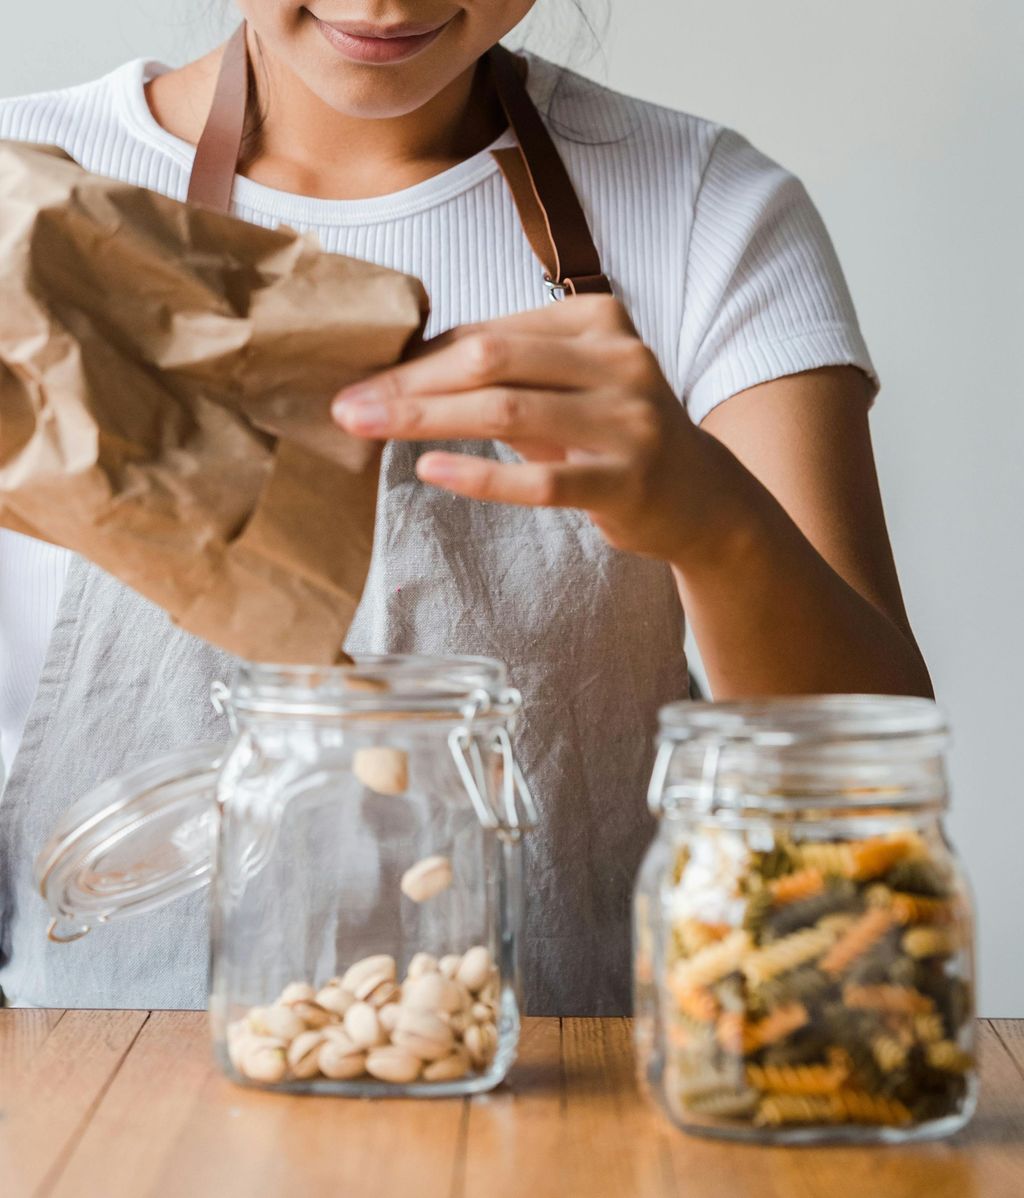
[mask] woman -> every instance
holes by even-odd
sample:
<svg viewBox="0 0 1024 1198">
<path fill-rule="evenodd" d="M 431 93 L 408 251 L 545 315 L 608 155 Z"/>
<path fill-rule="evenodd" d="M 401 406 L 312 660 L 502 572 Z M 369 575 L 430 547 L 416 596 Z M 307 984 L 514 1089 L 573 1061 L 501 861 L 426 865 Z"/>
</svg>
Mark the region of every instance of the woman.
<svg viewBox="0 0 1024 1198">
<path fill-rule="evenodd" d="M 333 413 L 350 434 L 386 441 L 374 565 L 348 645 L 350 651 L 474 652 L 504 658 L 528 705 L 519 753 L 542 807 L 542 829 L 534 838 L 524 954 L 528 1011 L 609 1014 L 628 1007 L 628 896 L 647 834 L 642 799 L 657 706 L 686 692 L 681 611 L 692 622 L 716 697 L 812 691 L 929 692 L 929 678 L 907 623 L 881 511 L 866 416 L 878 386 L 830 240 L 800 182 L 730 129 L 620 95 L 529 55 L 526 92 L 545 117 L 568 171 L 559 204 L 577 194 L 613 294 L 579 294 L 554 305 L 516 209 L 493 152 L 515 146 L 489 49 L 529 11 L 533 0 L 436 0 L 415 6 L 348 0 L 243 0 L 247 29 L 230 43 L 252 62 L 253 101 L 237 166 L 226 164 L 233 211 L 250 221 L 312 229 L 327 249 L 372 259 L 422 277 L 432 300 L 431 339 L 415 358 L 338 396 Z M 11 1002 L 108 1006 L 203 1006 L 206 914 L 199 898 L 65 947 L 45 944 L 43 907 L 31 887 L 31 861 L 64 806 L 87 786 L 164 748 L 224 732 L 204 704 L 209 681 L 231 664 L 101 572 L 65 554 L 4 533 L 0 601 L 12 661 L 3 714 L 5 753 L 21 742 L 0 811 L 1 981 Z M 0 136 L 59 143 L 88 168 L 180 196 L 202 194 L 197 151 L 227 58 L 221 48 L 177 71 L 140 59 L 90 84 L 0 103 Z"/>
</svg>

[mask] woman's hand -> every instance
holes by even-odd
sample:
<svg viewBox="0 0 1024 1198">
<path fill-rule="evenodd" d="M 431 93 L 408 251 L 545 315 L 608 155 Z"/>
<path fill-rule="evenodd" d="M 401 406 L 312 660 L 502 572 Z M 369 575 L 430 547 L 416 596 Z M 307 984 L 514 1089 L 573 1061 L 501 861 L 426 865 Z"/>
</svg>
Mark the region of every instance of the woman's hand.
<svg viewBox="0 0 1024 1198">
<path fill-rule="evenodd" d="M 414 358 L 341 392 L 332 406 L 335 419 L 349 433 L 368 438 L 424 441 L 497 439 L 511 446 L 525 461 L 502 463 L 465 454 L 430 452 L 419 458 L 416 472 L 423 481 L 471 498 L 524 505 L 573 507 L 586 510 L 613 546 L 679 563 L 698 530 L 693 504 L 687 503 L 689 470 L 704 437 L 693 425 L 619 301 L 605 295 L 580 295 L 565 302 L 453 330 L 425 344 Z"/>
<path fill-rule="evenodd" d="M 426 344 L 415 358 L 339 394 L 332 410 L 343 428 L 362 437 L 414 440 L 499 439 L 518 451 L 524 462 L 501 463 L 462 454 L 427 452 L 416 463 L 419 478 L 464 496 L 527 505 L 570 506 L 586 510 L 613 546 L 670 561 L 690 623 L 694 627 L 715 698 L 787 693 L 874 692 L 929 694 L 931 684 L 905 616 L 885 529 L 868 432 L 866 378 L 856 366 L 824 367 L 759 384 L 716 407 L 708 432 L 694 426 L 620 304 L 610 297 L 583 295 L 553 306 L 453 330 Z"/>
</svg>

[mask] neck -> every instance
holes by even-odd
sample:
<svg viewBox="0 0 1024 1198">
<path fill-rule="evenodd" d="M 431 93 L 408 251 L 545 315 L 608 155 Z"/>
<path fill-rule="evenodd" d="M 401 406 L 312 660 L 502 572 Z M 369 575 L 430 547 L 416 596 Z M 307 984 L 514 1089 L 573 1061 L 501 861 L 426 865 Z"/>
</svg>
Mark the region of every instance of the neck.
<svg viewBox="0 0 1024 1198">
<path fill-rule="evenodd" d="M 367 119 L 339 113 L 314 94 L 297 75 L 249 42 L 256 87 L 254 109 L 265 116 L 247 140 L 241 172 L 253 180 L 283 190 L 322 198 L 355 199 L 377 196 L 414 185 L 481 151 L 501 133 L 507 123 L 483 60 L 477 62 L 419 109 L 398 117 Z"/>
</svg>

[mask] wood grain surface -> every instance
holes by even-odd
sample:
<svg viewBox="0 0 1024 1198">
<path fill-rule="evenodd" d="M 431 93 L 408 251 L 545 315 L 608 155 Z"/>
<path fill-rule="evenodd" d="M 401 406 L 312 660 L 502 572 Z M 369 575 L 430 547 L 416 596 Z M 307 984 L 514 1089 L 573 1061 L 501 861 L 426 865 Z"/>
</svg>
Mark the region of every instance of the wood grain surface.
<svg viewBox="0 0 1024 1198">
<path fill-rule="evenodd" d="M 682 1135 L 646 1105 L 636 1090 L 629 1021 L 610 1019 L 527 1019 L 519 1059 L 507 1083 L 490 1094 L 466 1100 L 353 1100 L 275 1095 L 241 1089 L 220 1076 L 210 1052 L 205 1015 L 186 1012 L 0 1010 L 0 1194 L 5 1198 L 266 1198 L 352 1194 L 364 1198 L 676 1198 L 840 1198 L 847 1194 L 886 1198 L 1021 1198 L 1024 1194 L 1024 1021 L 981 1021 L 982 1097 L 974 1122 L 952 1140 L 899 1147 L 786 1149 L 726 1144 Z"/>
</svg>

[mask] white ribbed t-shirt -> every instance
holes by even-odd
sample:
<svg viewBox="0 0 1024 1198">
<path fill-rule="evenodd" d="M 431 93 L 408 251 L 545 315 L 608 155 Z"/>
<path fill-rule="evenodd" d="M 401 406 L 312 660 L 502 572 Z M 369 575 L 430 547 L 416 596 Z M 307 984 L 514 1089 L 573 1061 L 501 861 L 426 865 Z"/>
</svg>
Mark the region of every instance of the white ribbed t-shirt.
<svg viewBox="0 0 1024 1198">
<path fill-rule="evenodd" d="M 855 363 L 879 386 L 834 249 L 816 209 L 800 181 L 733 130 L 704 119 L 628 97 L 530 54 L 529 91 L 546 117 L 583 203 L 607 273 L 673 388 L 698 422 L 722 400 L 760 382 L 824 365 Z M 312 198 L 276 190 L 239 176 L 234 187 L 234 212 L 252 223 L 313 231 L 328 251 L 354 255 L 421 277 L 432 300 L 427 334 L 546 303 L 541 277 L 490 149 L 513 141 L 507 130 L 492 146 L 436 176 L 388 196 L 350 201 Z M 149 109 L 142 84 L 169 66 L 138 58 L 87 84 L 0 101 L 0 138 L 59 145 L 90 170 L 184 199 L 194 148 L 157 125 Z M 63 583 L 67 552 L 0 530 L 0 756 L 10 766 L 40 674 Z"/>
</svg>

